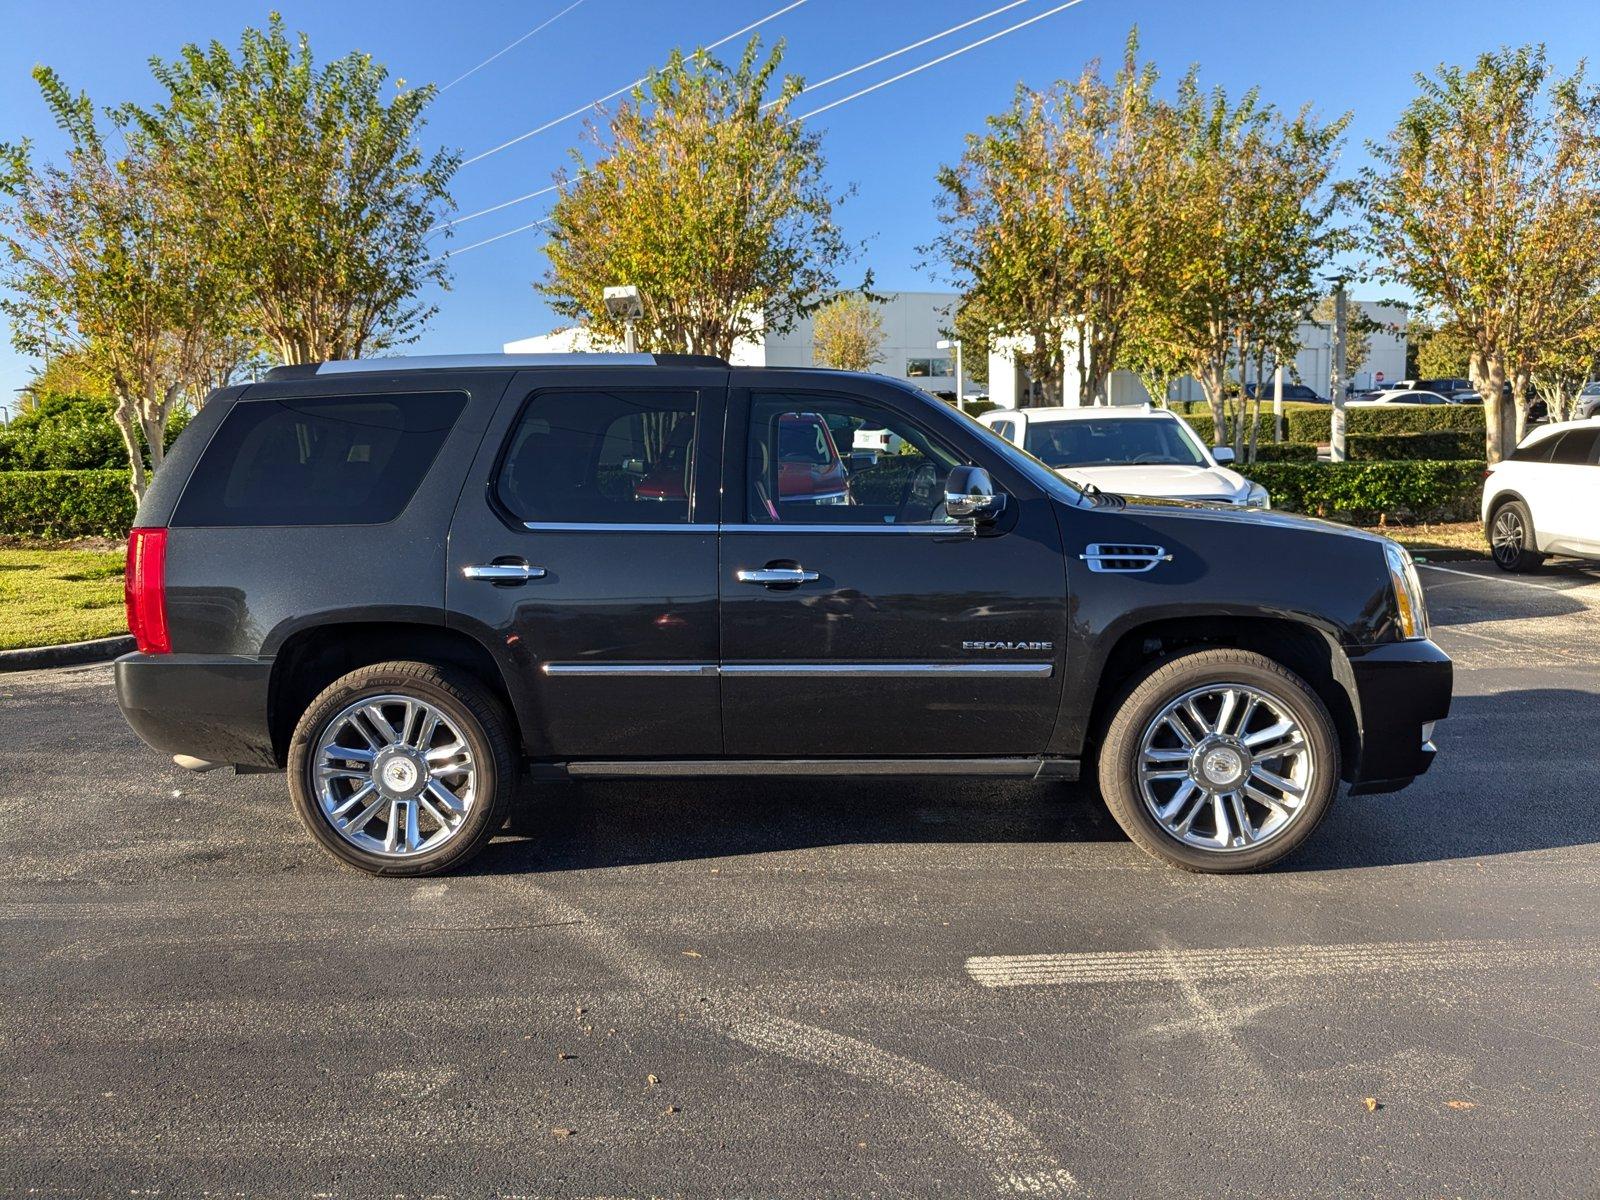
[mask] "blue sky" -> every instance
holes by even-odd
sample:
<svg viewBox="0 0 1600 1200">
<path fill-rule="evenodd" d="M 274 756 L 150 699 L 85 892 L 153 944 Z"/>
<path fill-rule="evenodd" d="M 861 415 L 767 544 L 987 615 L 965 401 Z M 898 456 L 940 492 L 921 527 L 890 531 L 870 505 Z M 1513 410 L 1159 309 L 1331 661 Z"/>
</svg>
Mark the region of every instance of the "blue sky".
<svg viewBox="0 0 1600 1200">
<path fill-rule="evenodd" d="M 819 117 L 833 181 L 859 189 L 841 214 L 883 291 L 939 285 L 917 269 L 917 247 L 933 234 L 934 171 L 959 155 L 961 136 L 1006 103 L 1019 80 L 1038 86 L 1075 73 L 1093 56 L 1114 62 L 1131 23 L 1170 86 L 1191 62 L 1201 64 L 1204 80 L 1237 91 L 1258 84 L 1268 99 L 1289 109 L 1310 101 L 1322 114 L 1355 113 L 1341 172 L 1360 164 L 1363 139 L 1381 137 L 1412 93 L 1412 74 L 1506 43 L 1545 41 L 1564 70 L 1583 57 L 1600 58 L 1600 22 L 1592 0 L 1509 5 L 1475 0 L 1344 0 L 1336 4 L 1249 0 L 1208 4 L 1178 0 L 1086 0 L 1065 12 Z M 434 107 L 424 138 L 475 154 L 623 85 L 658 63 L 670 47 L 710 43 L 780 7 L 785 0 L 583 0 L 573 10 L 444 93 Z M 102 104 L 155 98 L 146 58 L 173 55 L 185 41 L 235 40 L 243 26 L 264 23 L 269 6 L 216 0 L 165 0 L 161 3 L 2 0 L 0 18 L 0 141 L 30 137 L 47 157 L 61 145 L 27 73 L 42 61 Z M 564 8 L 569 0 L 279 0 L 288 27 L 308 32 L 319 58 L 365 49 L 406 80 L 446 83 Z M 788 41 L 784 69 L 817 80 L 1002 5 L 1006 0 L 809 0 L 760 30 Z M 536 229 L 453 257 L 454 282 L 417 352 L 496 351 L 504 340 L 546 330 L 553 323 L 529 285 L 545 268 Z M 453 188 L 460 214 L 472 212 L 546 185 L 581 130 L 575 119 L 461 171 Z M 831 100 L 1056 5 L 1060 0 L 1029 0 L 1015 9 L 820 91 L 815 102 Z M 536 199 L 460 226 L 457 248 L 541 216 L 544 201 Z M 8 329 L 0 353 L 0 404 L 29 379 L 31 365 L 10 350 Z"/>
</svg>

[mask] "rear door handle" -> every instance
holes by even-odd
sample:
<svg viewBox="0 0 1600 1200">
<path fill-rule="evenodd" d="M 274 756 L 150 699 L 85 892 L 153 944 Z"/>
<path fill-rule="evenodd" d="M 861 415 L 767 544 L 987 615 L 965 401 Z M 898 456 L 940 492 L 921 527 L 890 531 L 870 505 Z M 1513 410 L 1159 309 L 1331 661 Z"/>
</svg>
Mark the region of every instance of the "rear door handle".
<svg viewBox="0 0 1600 1200">
<path fill-rule="evenodd" d="M 466 579 L 485 580 L 498 583 L 519 583 L 544 576 L 546 572 L 545 568 L 532 566 L 524 562 L 498 562 L 485 564 L 463 566 L 462 573 Z"/>
<path fill-rule="evenodd" d="M 799 568 L 775 567 L 766 567 L 757 569 L 739 569 L 736 573 L 736 577 L 739 582 L 769 586 L 778 585 L 793 585 L 817 581 L 820 577 L 820 573 Z"/>
</svg>

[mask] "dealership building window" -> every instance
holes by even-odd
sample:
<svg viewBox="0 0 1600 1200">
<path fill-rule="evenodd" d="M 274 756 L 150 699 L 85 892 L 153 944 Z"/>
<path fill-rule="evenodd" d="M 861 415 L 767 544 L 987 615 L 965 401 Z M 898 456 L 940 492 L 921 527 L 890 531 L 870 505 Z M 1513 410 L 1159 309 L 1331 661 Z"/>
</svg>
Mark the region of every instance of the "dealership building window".
<svg viewBox="0 0 1600 1200">
<path fill-rule="evenodd" d="M 906 364 L 906 377 L 911 378 L 949 376 L 953 374 L 951 358 L 908 358 Z"/>
</svg>

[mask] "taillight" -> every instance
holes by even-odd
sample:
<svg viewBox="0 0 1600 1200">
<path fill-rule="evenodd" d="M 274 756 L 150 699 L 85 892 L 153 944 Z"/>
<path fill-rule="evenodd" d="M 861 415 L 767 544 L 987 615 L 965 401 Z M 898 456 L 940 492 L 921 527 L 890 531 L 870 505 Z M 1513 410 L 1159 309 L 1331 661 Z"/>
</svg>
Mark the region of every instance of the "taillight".
<svg viewBox="0 0 1600 1200">
<path fill-rule="evenodd" d="M 164 528 L 135 528 L 130 532 L 125 573 L 125 599 L 128 628 L 136 640 L 138 651 L 148 654 L 163 654 L 171 652 L 166 615 L 164 589 L 164 567 L 168 531 Z"/>
</svg>

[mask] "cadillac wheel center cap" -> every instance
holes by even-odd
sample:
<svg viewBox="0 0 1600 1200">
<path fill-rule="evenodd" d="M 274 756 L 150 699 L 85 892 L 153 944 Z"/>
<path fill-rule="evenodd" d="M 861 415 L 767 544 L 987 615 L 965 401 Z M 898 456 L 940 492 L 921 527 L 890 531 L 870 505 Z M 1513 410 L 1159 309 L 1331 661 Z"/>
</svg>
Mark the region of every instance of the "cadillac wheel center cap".
<svg viewBox="0 0 1600 1200">
<path fill-rule="evenodd" d="M 1244 770 L 1243 759 L 1238 751 L 1229 746 L 1219 746 L 1206 751 L 1201 760 L 1201 770 L 1206 782 L 1215 787 L 1226 787 L 1238 781 Z"/>
<path fill-rule="evenodd" d="M 383 792 L 394 798 L 407 798 L 417 792 L 426 780 L 422 766 L 409 755 L 401 753 L 383 756 L 376 765 L 376 778 Z"/>
</svg>

